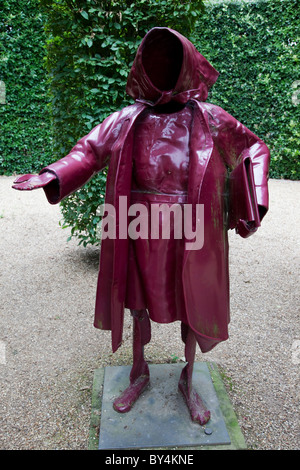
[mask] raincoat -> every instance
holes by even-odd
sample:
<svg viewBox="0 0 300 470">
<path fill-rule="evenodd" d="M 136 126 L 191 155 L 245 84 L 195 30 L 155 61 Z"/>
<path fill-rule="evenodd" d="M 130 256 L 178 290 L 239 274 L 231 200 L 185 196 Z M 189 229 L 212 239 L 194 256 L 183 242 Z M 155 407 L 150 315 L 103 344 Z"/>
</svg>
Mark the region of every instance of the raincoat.
<svg viewBox="0 0 300 470">
<path fill-rule="evenodd" d="M 190 41 L 177 32 L 168 28 L 154 28 L 147 33 L 139 47 L 128 78 L 126 91 L 134 100 L 134 104 L 112 114 L 77 143 L 67 156 L 43 169 L 56 175 L 56 180 L 44 188 L 48 201 L 52 204 L 56 204 L 85 184 L 92 176 L 108 165 L 108 171 L 105 202 L 114 206 L 116 210 L 116 228 L 120 227 L 119 212 L 120 196 L 131 200 L 133 192 L 140 189 L 133 171 L 137 164 L 139 175 L 144 175 L 143 184 L 151 184 L 141 189 L 155 197 L 162 194 L 166 198 L 178 197 L 195 208 L 197 204 L 203 205 L 204 242 L 200 249 L 186 250 L 186 239 L 181 243 L 180 260 L 180 271 L 176 270 L 176 280 L 182 292 L 178 302 L 184 305 L 182 315 L 163 318 L 168 302 L 162 299 L 161 318 L 157 314 L 154 321 L 163 322 L 178 319 L 187 324 L 194 332 L 202 352 L 206 352 L 228 338 L 228 326 L 230 317 L 229 300 L 228 245 L 227 233 L 228 227 L 235 228 L 244 238 L 254 232 L 260 224 L 260 219 L 249 225 L 234 210 L 234 195 L 230 194 L 230 176 L 243 161 L 250 161 L 254 180 L 254 203 L 261 219 L 268 210 L 268 187 L 269 149 L 258 137 L 220 107 L 205 102 L 210 88 L 217 81 L 218 73 L 196 49 Z M 130 285 L 132 248 L 128 236 L 102 239 L 94 327 L 112 331 L 112 348 L 115 352 L 121 344 L 125 306 L 134 307 Z M 150 261 L 155 265 L 161 262 L 158 255 L 153 261 L 149 258 L 139 262 L 137 272 L 143 270 Z M 162 265 L 162 274 L 170 274 L 174 268 L 174 262 L 166 260 Z M 146 154 L 146 167 L 139 164 Z M 151 295 L 159 295 L 160 285 Z M 246 190 L 241 183 L 241 193 Z M 143 290 L 143 275 L 140 281 Z M 150 138 L 155 133 L 155 140 Z"/>
</svg>

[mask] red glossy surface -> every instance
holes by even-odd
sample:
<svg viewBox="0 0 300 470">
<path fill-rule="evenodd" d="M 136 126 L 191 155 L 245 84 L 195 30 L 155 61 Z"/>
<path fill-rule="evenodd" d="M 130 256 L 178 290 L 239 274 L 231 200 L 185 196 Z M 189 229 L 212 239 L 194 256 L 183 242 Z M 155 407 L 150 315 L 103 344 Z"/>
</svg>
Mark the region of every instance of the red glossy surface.
<svg viewBox="0 0 300 470">
<path fill-rule="evenodd" d="M 82 186 L 97 172 L 109 164 L 106 198 L 106 202 L 115 206 L 118 215 L 119 196 L 131 197 L 131 190 L 149 190 L 157 194 L 165 193 L 175 195 L 185 194 L 190 205 L 204 204 L 204 246 L 199 250 L 187 250 L 180 248 L 180 281 L 182 288 L 182 296 L 175 300 L 181 313 L 174 317 L 185 321 L 194 332 L 202 352 L 210 351 L 217 343 L 228 339 L 229 305 L 228 251 L 226 216 L 226 189 L 228 174 L 235 168 L 242 158 L 250 157 L 253 167 L 256 194 L 261 218 L 268 211 L 268 191 L 267 184 L 269 161 L 269 152 L 267 147 L 258 137 L 220 107 L 205 103 L 209 89 L 217 79 L 218 73 L 187 39 L 176 32 L 165 28 L 154 28 L 144 39 L 138 51 L 128 79 L 127 92 L 134 98 L 135 103 L 110 116 L 79 141 L 67 156 L 43 169 L 38 180 L 30 181 L 30 177 L 15 184 L 16 189 L 33 189 L 33 182 L 38 187 L 43 187 L 50 203 L 55 204 Z M 142 275 L 138 289 L 129 293 L 127 286 L 130 247 L 128 239 L 106 239 L 102 242 L 95 315 L 95 327 L 112 330 L 112 347 L 114 352 L 120 345 L 122 340 L 123 316 L 126 299 L 136 308 L 148 307 L 148 300 L 139 306 L 137 300 L 141 289 L 153 289 L 154 282 L 149 288 L 143 284 Z M 165 315 L 174 292 L 174 275 L 173 280 L 165 281 L 164 296 L 160 297 L 161 317 L 155 313 L 155 321 L 166 321 Z M 152 258 L 152 272 L 160 270 L 161 279 L 171 279 L 174 267 L 171 259 L 162 262 L 159 256 Z M 255 231 L 243 219 L 236 224 L 242 236 L 247 236 Z M 55 176 L 53 181 L 43 182 L 44 174 Z M 142 255 L 137 269 L 143 269 Z M 170 55 L 170 50 L 176 50 L 176 54 Z M 176 253 L 176 248 L 172 247 L 172 254 Z"/>
</svg>

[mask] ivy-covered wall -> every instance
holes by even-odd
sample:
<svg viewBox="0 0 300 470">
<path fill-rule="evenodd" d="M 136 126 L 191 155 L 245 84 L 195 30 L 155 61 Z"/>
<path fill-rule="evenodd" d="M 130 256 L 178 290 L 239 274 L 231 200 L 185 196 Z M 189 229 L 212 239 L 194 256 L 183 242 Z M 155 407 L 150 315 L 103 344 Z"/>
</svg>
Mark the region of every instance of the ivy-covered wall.
<svg viewBox="0 0 300 470">
<path fill-rule="evenodd" d="M 47 85 L 46 72 L 43 66 L 44 61 L 46 37 L 44 31 L 44 19 L 39 9 L 37 0 L 1 0 L 0 15 L 0 87 L 2 92 L 0 96 L 0 174 L 36 172 L 52 159 L 50 124 L 50 117 L 47 105 L 49 98 L 47 94 Z"/>
<path fill-rule="evenodd" d="M 270 176 L 274 178 L 300 179 L 300 62 L 299 58 L 300 42 L 300 0 L 284 0 L 226 1 L 206 3 L 206 11 L 204 17 L 197 23 L 193 40 L 199 49 L 211 62 L 220 73 L 218 80 L 214 86 L 209 97 L 210 101 L 222 107 L 246 125 L 269 145 L 271 152 L 271 167 Z"/>
</svg>

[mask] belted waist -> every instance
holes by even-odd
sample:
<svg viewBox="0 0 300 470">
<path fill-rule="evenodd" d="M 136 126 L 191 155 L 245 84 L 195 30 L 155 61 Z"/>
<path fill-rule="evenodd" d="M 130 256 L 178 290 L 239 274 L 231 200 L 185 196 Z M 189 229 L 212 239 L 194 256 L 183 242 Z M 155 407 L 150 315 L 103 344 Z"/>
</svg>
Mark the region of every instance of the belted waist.
<svg viewBox="0 0 300 470">
<path fill-rule="evenodd" d="M 145 191 L 131 190 L 131 203 L 140 202 L 160 203 L 160 204 L 164 203 L 173 204 L 177 203 L 178 204 L 183 204 L 187 203 L 188 198 L 187 193 L 169 194 L 161 193 L 157 193 Z"/>
</svg>

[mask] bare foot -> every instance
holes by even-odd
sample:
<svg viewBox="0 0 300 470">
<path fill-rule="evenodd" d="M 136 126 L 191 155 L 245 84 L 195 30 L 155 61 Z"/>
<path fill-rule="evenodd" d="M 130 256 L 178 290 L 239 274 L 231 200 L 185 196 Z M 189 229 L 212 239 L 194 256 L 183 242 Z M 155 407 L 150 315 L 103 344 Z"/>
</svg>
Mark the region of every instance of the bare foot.
<svg viewBox="0 0 300 470">
<path fill-rule="evenodd" d="M 130 411 L 133 405 L 143 391 L 148 385 L 150 380 L 149 375 L 142 375 L 131 383 L 113 403 L 113 407 L 117 412 L 124 413 Z"/>
<path fill-rule="evenodd" d="M 192 421 L 199 422 L 200 425 L 205 425 L 209 421 L 210 417 L 210 412 L 205 406 L 200 396 L 193 389 L 189 391 L 188 389 L 187 382 L 184 378 L 181 377 L 179 382 L 178 387 L 184 398 L 189 409 Z"/>
</svg>

